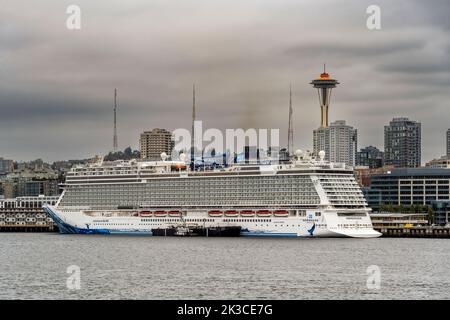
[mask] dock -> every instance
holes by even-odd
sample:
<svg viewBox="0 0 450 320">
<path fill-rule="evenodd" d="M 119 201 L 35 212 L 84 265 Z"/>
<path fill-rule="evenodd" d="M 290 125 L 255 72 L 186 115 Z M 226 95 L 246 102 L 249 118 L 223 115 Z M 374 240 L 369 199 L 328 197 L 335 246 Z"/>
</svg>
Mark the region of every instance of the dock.
<svg viewBox="0 0 450 320">
<path fill-rule="evenodd" d="M 0 232 L 58 232 L 58 228 L 50 217 L 46 213 L 43 208 L 44 205 L 53 205 L 58 201 L 58 196 L 27 196 L 23 197 L 20 197 L 8 199 L 0 199 Z"/>
<path fill-rule="evenodd" d="M 423 227 L 415 227 L 411 228 L 403 227 L 376 228 L 373 228 L 377 231 L 382 233 L 382 237 L 386 237 L 395 238 L 393 237 L 402 238 L 450 238 L 450 227 L 425 226 Z"/>
<path fill-rule="evenodd" d="M 33 233 L 40 232 L 58 232 L 58 228 L 57 226 L 53 224 L 39 225 L 34 224 L 26 225 L 22 225 L 13 224 L 9 225 L 0 225 L 0 232 L 35 232 Z"/>
</svg>

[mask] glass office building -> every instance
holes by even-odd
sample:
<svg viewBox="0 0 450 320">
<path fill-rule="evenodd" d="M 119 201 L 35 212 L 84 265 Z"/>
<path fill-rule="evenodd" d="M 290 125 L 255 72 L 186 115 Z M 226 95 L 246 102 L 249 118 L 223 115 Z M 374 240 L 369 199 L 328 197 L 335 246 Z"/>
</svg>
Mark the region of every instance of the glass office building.
<svg viewBox="0 0 450 320">
<path fill-rule="evenodd" d="M 383 205 L 401 205 L 405 206 L 418 205 L 426 205 L 431 207 L 434 201 L 445 200 L 450 200 L 450 169 L 432 168 L 406 168 L 404 169 L 395 169 L 385 174 L 375 175 L 371 177 L 371 186 L 364 191 L 368 204 L 374 210 L 378 210 Z"/>
</svg>

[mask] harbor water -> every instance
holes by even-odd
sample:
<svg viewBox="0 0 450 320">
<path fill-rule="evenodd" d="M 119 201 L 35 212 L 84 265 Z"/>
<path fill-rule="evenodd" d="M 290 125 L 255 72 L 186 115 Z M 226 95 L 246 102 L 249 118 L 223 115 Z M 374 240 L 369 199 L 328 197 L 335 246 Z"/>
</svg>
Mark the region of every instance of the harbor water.
<svg viewBox="0 0 450 320">
<path fill-rule="evenodd" d="M 422 239 L 388 238 L 366 239 L 320 239 L 200 238 L 64 235 L 52 233 L 0 233 L 0 299 L 450 299 L 450 241 L 446 239 Z"/>
</svg>

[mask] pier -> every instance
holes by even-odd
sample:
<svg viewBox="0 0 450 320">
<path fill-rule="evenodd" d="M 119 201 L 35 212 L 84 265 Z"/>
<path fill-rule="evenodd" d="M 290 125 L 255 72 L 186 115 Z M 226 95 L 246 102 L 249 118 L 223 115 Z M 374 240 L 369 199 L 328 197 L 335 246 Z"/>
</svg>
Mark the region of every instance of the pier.
<svg viewBox="0 0 450 320">
<path fill-rule="evenodd" d="M 58 228 L 57 226 L 52 224 L 44 225 L 38 225 L 34 224 L 28 225 L 21 225 L 13 224 L 11 225 L 0 225 L 0 232 L 34 232 L 32 233 L 41 232 L 58 232 Z"/>
<path fill-rule="evenodd" d="M 44 204 L 54 205 L 59 198 L 56 196 L 34 196 L 30 197 L 20 197 L 9 199 L 0 199 L 0 232 L 56 232 L 59 230 L 52 220 L 43 209 Z"/>
<path fill-rule="evenodd" d="M 450 227 L 423 226 L 425 227 L 416 227 L 412 228 L 402 227 L 377 228 L 373 229 L 382 233 L 383 237 L 388 237 L 392 238 L 396 237 L 401 238 L 450 238 Z"/>
</svg>

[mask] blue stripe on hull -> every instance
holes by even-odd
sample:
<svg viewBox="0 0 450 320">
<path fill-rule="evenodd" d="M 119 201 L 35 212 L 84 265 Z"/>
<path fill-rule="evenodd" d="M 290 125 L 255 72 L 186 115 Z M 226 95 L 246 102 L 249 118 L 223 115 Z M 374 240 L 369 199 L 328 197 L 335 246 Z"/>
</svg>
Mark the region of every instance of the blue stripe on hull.
<svg viewBox="0 0 450 320">
<path fill-rule="evenodd" d="M 147 230 L 109 230 L 109 234 L 114 235 L 127 235 L 144 236 L 152 236 L 152 232 Z"/>
<path fill-rule="evenodd" d="M 49 208 L 45 206 L 45 210 L 57 225 L 61 234 L 100 234 L 123 235 L 142 235 L 151 236 L 152 232 L 148 230 L 121 230 L 99 229 L 94 229 L 80 228 L 72 226 L 66 223 L 54 212 Z"/>
<path fill-rule="evenodd" d="M 280 233 L 262 232 L 252 232 L 248 231 L 250 232 L 241 232 L 240 236 L 253 237 L 298 237 L 298 234 L 296 233 Z"/>
</svg>

